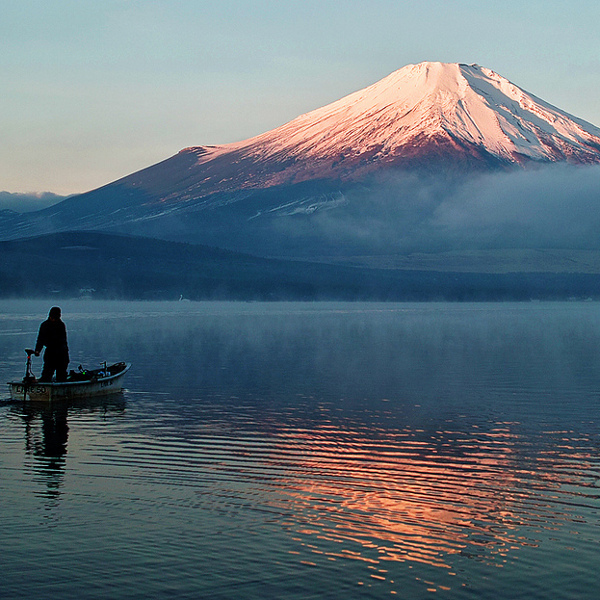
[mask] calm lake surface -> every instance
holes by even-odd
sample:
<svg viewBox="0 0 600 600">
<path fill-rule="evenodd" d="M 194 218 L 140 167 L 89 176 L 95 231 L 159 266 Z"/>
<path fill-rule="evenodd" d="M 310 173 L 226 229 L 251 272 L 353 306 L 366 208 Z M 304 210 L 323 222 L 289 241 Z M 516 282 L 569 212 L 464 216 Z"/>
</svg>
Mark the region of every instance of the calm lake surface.
<svg viewBox="0 0 600 600">
<path fill-rule="evenodd" d="M 0 597 L 4 599 L 302 599 L 399 598 L 515 599 L 597 599 L 600 547 L 600 305 L 594 303 L 481 304 L 123 303 L 73 301 L 60 303 L 69 334 L 72 365 L 94 368 L 103 360 L 133 362 L 123 393 L 108 399 L 46 406 L 8 401 L 7 385 L 0 396 Z M 26 354 L 51 303 L 4 301 L 0 303 L 1 382 L 23 377 Z M 39 375 L 42 359 L 34 359 L 34 371 Z"/>
</svg>

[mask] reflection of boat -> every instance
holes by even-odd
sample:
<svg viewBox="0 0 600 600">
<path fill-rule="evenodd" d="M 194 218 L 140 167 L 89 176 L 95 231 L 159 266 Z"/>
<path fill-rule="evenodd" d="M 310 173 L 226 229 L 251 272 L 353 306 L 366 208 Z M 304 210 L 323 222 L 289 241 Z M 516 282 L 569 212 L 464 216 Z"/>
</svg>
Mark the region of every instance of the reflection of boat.
<svg viewBox="0 0 600 600">
<path fill-rule="evenodd" d="M 105 363 L 103 368 L 99 369 L 76 372 L 72 371 L 66 382 L 41 382 L 34 377 L 31 371 L 31 350 L 26 350 L 28 355 L 26 376 L 20 381 L 8 383 L 12 400 L 50 401 L 106 395 L 121 392 L 124 376 L 132 365 L 123 362 L 119 362 L 109 366 Z"/>
</svg>

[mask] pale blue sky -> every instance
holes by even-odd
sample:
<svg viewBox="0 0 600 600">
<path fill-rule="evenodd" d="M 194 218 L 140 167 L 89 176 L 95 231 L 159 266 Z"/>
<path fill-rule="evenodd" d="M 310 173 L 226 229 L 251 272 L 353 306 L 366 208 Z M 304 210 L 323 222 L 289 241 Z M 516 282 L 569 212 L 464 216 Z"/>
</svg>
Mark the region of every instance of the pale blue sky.
<svg viewBox="0 0 600 600">
<path fill-rule="evenodd" d="M 501 2 L 481 0 L 337 0 L 217 0 L 0 0 L 0 190 L 15 192 L 49 191 L 62 194 L 87 191 L 168 157 L 187 146 L 230 142 L 256 135 L 372 83 L 407 64 L 428 60 L 475 63 L 491 68 L 532 93 L 569 112 L 600 126 L 600 1 L 508 0 Z"/>
</svg>

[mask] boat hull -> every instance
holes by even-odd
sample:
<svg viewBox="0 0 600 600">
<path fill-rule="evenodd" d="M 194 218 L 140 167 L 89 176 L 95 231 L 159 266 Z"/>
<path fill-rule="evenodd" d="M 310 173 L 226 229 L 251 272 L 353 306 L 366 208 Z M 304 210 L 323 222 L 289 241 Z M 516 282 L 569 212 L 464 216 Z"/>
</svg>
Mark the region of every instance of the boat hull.
<svg viewBox="0 0 600 600">
<path fill-rule="evenodd" d="M 45 402 L 57 400 L 66 400 L 109 395 L 122 391 L 124 377 L 130 368 L 131 364 L 126 364 L 124 368 L 116 374 L 83 381 L 70 381 L 58 383 L 54 382 L 50 383 L 34 381 L 30 382 L 21 381 L 8 383 L 12 400 L 20 400 L 41 401 Z"/>
</svg>

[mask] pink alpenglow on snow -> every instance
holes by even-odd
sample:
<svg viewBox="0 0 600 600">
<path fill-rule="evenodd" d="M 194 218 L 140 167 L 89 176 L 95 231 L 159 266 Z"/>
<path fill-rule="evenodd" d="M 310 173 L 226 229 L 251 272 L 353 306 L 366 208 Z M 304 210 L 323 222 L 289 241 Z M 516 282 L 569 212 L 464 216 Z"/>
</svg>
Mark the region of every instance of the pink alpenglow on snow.
<svg viewBox="0 0 600 600">
<path fill-rule="evenodd" d="M 600 129 L 559 109 L 527 92 L 491 70 L 477 65 L 431 62 L 425 62 L 415 65 L 408 65 L 370 86 L 323 107 L 303 115 L 278 128 L 242 142 L 218 146 L 203 146 L 184 149 L 183 154 L 196 154 L 196 165 L 206 167 L 204 182 L 219 191 L 236 188 L 263 187 L 324 177 L 352 179 L 387 165 L 410 166 L 432 157 L 459 156 L 471 161 L 500 162 L 508 165 L 538 162 L 600 163 Z M 230 161 L 237 166 L 232 172 L 224 165 Z"/>
</svg>

